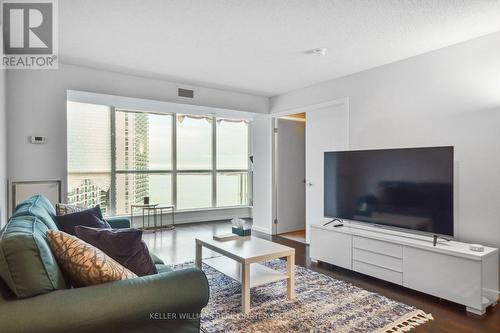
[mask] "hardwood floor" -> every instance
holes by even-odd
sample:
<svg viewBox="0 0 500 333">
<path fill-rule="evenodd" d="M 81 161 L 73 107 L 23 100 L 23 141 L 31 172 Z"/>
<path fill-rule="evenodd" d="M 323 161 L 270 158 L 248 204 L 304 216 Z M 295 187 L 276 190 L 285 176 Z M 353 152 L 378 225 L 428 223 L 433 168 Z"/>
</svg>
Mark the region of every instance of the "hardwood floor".
<svg viewBox="0 0 500 333">
<path fill-rule="evenodd" d="M 211 237 L 215 234 L 220 234 L 231 233 L 231 222 L 218 222 L 196 223 L 177 225 L 175 229 L 171 230 L 166 230 L 159 232 L 147 232 L 143 234 L 143 239 L 147 245 L 150 251 L 154 253 L 170 265 L 193 261 L 195 257 L 195 238 Z M 203 255 L 204 259 L 212 257 L 217 253 L 204 248 Z"/>
<path fill-rule="evenodd" d="M 296 231 L 280 234 L 279 233 L 279 237 L 288 239 L 302 243 L 306 244 L 305 230 L 298 230 L 300 231 Z"/>
<path fill-rule="evenodd" d="M 500 306 L 489 308 L 484 316 L 479 316 L 467 313 L 464 306 L 450 302 L 361 274 L 326 264 L 317 264 L 311 263 L 308 253 L 309 247 L 305 244 L 277 236 L 272 236 L 253 231 L 253 236 L 269 240 L 295 248 L 296 252 L 295 263 L 313 270 L 353 284 L 364 289 L 378 293 L 418 308 L 433 314 L 434 320 L 418 327 L 412 332 L 421 333 L 433 332 L 446 333 L 500 333 Z M 179 263 L 193 260 L 195 252 L 194 238 L 199 237 L 210 237 L 216 233 L 229 233 L 232 225 L 228 222 L 211 222 L 181 225 L 172 231 L 145 234 L 144 239 L 151 251 L 157 254 L 169 264 Z M 204 251 L 204 257 L 209 257 L 215 255 L 208 251 Z"/>
</svg>

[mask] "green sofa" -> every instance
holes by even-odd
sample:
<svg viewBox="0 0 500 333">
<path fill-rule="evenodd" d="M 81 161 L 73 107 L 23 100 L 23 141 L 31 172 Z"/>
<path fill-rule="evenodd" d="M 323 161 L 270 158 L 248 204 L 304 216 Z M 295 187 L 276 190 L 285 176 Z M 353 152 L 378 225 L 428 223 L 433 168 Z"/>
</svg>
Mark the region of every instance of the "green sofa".
<svg viewBox="0 0 500 333">
<path fill-rule="evenodd" d="M 55 221 L 55 210 L 44 196 L 34 196 L 18 206 L 7 224 L 0 232 L 0 332 L 16 333 L 57 332 L 199 332 L 200 328 L 199 316 L 202 309 L 208 304 L 209 292 L 208 282 L 204 273 L 194 268 L 173 271 L 157 257 L 152 255 L 159 274 L 81 288 L 70 288 L 46 242 L 46 231 L 57 228 Z M 112 227 L 125 227 L 129 225 L 128 221 L 108 219 Z"/>
</svg>

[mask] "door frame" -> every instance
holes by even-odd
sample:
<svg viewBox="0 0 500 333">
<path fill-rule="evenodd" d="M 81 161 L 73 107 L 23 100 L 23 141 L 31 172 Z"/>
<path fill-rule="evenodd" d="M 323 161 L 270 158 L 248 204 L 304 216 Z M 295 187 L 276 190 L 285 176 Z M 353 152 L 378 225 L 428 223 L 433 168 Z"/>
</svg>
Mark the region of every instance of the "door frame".
<svg viewBox="0 0 500 333">
<path fill-rule="evenodd" d="M 272 166 L 272 235 L 277 235 L 277 204 L 278 200 L 277 177 L 277 164 L 277 135 L 276 131 L 277 125 L 277 118 L 291 115 L 299 113 L 306 113 L 306 123 L 307 121 L 307 112 L 322 109 L 328 107 L 332 107 L 345 105 L 348 112 L 348 122 L 350 125 L 350 112 L 349 97 L 343 97 L 322 102 L 294 108 L 284 110 L 277 112 L 271 114 L 272 120 L 271 132 L 272 138 L 272 159 L 271 157 Z M 307 226 L 306 228 L 306 235 L 307 233 Z M 349 134 L 349 127 L 348 132 Z"/>
<path fill-rule="evenodd" d="M 349 111 L 349 97 L 343 97 L 322 102 L 294 108 L 286 109 L 281 111 L 270 113 L 273 119 L 280 117 L 285 116 L 312 111 L 317 109 L 321 109 L 332 106 L 340 106 L 345 104 Z"/>
</svg>

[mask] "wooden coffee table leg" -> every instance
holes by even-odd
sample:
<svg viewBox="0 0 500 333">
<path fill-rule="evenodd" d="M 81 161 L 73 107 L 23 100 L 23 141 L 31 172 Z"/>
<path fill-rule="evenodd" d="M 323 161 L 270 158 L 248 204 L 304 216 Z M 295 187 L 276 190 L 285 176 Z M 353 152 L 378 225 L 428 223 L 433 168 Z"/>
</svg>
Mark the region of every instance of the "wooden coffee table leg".
<svg viewBox="0 0 500 333">
<path fill-rule="evenodd" d="M 247 315 L 250 311 L 250 264 L 246 264 L 242 263 L 242 280 L 241 284 L 242 296 L 242 312 Z"/>
<path fill-rule="evenodd" d="M 295 288 L 294 267 L 295 267 L 294 260 L 294 255 L 291 255 L 287 257 L 287 272 L 288 276 L 287 283 L 287 291 L 288 299 L 294 299 L 295 297 Z"/>
<path fill-rule="evenodd" d="M 202 247 L 201 243 L 197 240 L 196 241 L 195 261 L 195 264 L 197 268 L 202 269 Z"/>
</svg>

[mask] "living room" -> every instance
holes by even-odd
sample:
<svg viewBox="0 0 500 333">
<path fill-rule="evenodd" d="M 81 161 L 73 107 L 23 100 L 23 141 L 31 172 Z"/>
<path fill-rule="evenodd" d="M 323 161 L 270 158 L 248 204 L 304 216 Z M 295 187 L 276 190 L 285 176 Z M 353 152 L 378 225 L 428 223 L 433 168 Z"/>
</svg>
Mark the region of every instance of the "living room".
<svg viewBox="0 0 500 333">
<path fill-rule="evenodd" d="M 0 332 L 500 332 L 498 249 L 500 245 L 500 134 L 500 4 L 494 0 L 466 1 L 197 1 L 3 1 L 2 6 L 2 68 L 0 74 Z"/>
</svg>

